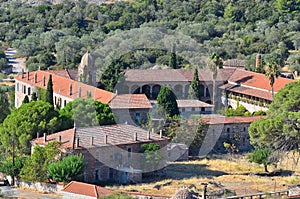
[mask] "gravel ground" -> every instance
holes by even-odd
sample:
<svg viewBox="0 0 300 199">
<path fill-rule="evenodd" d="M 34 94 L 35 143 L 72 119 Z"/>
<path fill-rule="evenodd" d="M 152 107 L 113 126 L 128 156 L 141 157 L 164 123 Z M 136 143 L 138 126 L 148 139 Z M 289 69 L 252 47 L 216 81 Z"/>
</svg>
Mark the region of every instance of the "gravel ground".
<svg viewBox="0 0 300 199">
<path fill-rule="evenodd" d="M 19 190 L 21 189 L 14 188 L 7 186 L 2 186 L 1 188 L 0 186 L 1 193 L 3 196 L 3 198 L 7 198 L 12 199 L 12 198 L 17 199 L 53 199 L 62 198 L 62 196 L 58 194 L 45 194 L 37 192 L 26 190 Z"/>
</svg>

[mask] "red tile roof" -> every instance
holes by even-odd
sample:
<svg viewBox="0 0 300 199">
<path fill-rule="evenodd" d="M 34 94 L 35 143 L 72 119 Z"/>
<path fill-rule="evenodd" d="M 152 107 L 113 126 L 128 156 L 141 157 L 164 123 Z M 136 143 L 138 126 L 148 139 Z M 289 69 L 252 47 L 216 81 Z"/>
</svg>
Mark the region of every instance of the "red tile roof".
<svg viewBox="0 0 300 199">
<path fill-rule="evenodd" d="M 84 183 L 82 182 L 72 181 L 61 191 L 65 192 L 69 192 L 70 193 L 93 197 L 97 198 L 102 196 L 106 196 L 115 192 L 115 191 L 108 189 L 95 185 Z"/>
<path fill-rule="evenodd" d="M 218 117 L 204 118 L 200 119 L 202 120 L 208 124 L 210 125 L 219 124 L 226 124 L 247 123 L 251 123 L 259 119 L 264 118 L 264 116 L 235 116 L 231 117 L 219 116 Z"/>
<path fill-rule="evenodd" d="M 244 70 L 245 69 L 236 69 L 233 74 L 232 74 L 228 80 L 229 83 L 235 83 L 246 86 L 263 90 L 270 91 L 272 90 L 271 86 L 270 86 L 268 78 L 263 74 Z M 290 79 L 279 77 L 275 79 L 274 90 L 276 92 L 283 88 L 285 85 L 289 83 L 295 81 Z"/>
<path fill-rule="evenodd" d="M 262 99 L 266 99 L 267 100 L 272 101 L 272 95 L 271 91 L 267 91 L 256 89 L 257 88 L 246 87 L 242 85 L 237 85 L 229 83 L 218 88 L 233 92 L 247 95 L 260 98 Z"/>
<path fill-rule="evenodd" d="M 46 142 L 44 142 L 44 137 L 41 137 L 31 140 L 32 143 L 35 143 L 41 145 L 46 145 L 50 142 L 55 141 L 60 141 L 62 144 L 62 148 L 67 148 L 72 149 L 74 148 L 75 134 L 75 129 L 73 128 L 67 130 L 52 134 L 46 136 Z"/>
<path fill-rule="evenodd" d="M 48 70 L 46 71 L 52 74 L 58 75 L 64 77 L 74 80 L 77 80 L 78 72 L 78 70 L 72 70 L 67 69 L 63 70 Z"/>
<path fill-rule="evenodd" d="M 54 93 L 60 94 L 66 97 L 73 99 L 80 97 L 85 98 L 86 98 L 90 95 L 87 93 L 90 93 L 92 98 L 99 101 L 103 103 L 107 103 L 111 101 L 115 95 L 115 94 L 86 84 L 61 76 L 54 74 L 52 74 L 53 86 Z M 30 72 L 29 75 L 29 80 L 28 77 L 28 73 L 24 74 L 22 79 L 22 75 L 19 75 L 15 77 L 15 79 L 36 86 L 40 88 L 46 89 L 49 78 L 49 77 L 51 73 L 47 71 L 37 70 L 39 71 Z M 36 73 L 37 79 L 35 84 L 34 80 L 34 77 Z M 81 90 L 81 96 L 79 96 L 79 87 Z M 70 88 L 72 84 L 72 93 L 70 93 Z M 45 84 L 44 86 L 43 79 L 45 76 Z"/>
<path fill-rule="evenodd" d="M 114 97 L 109 104 L 110 108 L 113 109 L 151 109 L 152 107 L 152 106 L 145 94 L 121 94 Z"/>
<path fill-rule="evenodd" d="M 146 83 L 155 82 L 183 82 L 192 81 L 194 74 L 194 69 L 133 69 L 126 71 L 125 75 L 126 79 L 126 82 L 148 82 Z M 230 76 L 231 76 L 235 69 L 229 68 L 225 69 L 222 69 L 218 70 L 218 72 L 216 80 L 219 81 L 227 81 Z M 210 70 L 206 69 L 198 69 L 198 76 L 200 81 L 212 81 L 212 75 Z"/>
</svg>

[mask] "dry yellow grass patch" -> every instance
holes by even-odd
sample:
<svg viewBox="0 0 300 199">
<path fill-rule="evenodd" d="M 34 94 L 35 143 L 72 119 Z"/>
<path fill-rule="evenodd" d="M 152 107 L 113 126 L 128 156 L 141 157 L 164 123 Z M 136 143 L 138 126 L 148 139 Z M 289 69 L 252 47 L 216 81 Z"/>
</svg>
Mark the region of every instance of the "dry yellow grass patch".
<svg viewBox="0 0 300 199">
<path fill-rule="evenodd" d="M 208 183 L 208 191 L 216 190 L 224 188 L 235 191 L 237 195 L 278 190 L 283 190 L 288 189 L 289 186 L 300 183 L 300 177 L 294 176 L 276 176 L 272 177 L 255 175 L 264 172 L 263 165 L 259 165 L 254 163 L 249 163 L 245 155 L 233 156 L 226 155 L 221 157 L 223 159 L 219 159 L 215 157 L 199 160 L 195 160 L 179 162 L 170 162 L 167 171 L 167 175 L 165 179 L 159 180 L 152 180 L 152 182 L 135 185 L 122 186 L 118 187 L 112 187 L 115 189 L 129 191 L 135 190 L 142 193 L 170 195 L 171 197 L 176 191 L 176 190 L 184 186 L 188 187 L 193 184 L 199 191 L 204 189 L 202 183 Z M 298 156 L 290 153 L 285 155 L 285 158 L 278 164 L 277 168 L 270 166 L 268 171 L 280 170 L 278 169 L 289 170 L 293 167 L 296 173 L 300 173 L 300 168 L 291 164 L 291 159 L 292 159 Z"/>
</svg>

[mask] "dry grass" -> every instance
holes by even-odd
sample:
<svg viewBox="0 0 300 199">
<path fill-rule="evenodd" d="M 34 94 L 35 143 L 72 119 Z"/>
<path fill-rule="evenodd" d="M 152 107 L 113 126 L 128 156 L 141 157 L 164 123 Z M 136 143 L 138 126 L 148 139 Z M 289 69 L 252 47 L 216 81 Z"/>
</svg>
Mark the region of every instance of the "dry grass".
<svg viewBox="0 0 300 199">
<path fill-rule="evenodd" d="M 188 187 L 193 184 L 199 192 L 203 189 L 203 185 L 200 183 L 209 183 L 208 188 L 209 191 L 215 190 L 223 188 L 229 189 L 234 191 L 238 194 L 245 194 L 278 190 L 282 190 L 287 189 L 290 185 L 300 184 L 300 177 L 296 176 L 272 176 L 272 177 L 257 175 L 259 174 L 263 174 L 264 170 L 263 166 L 253 163 L 249 163 L 247 160 L 246 155 L 242 156 L 229 156 L 215 157 L 207 159 L 178 162 L 169 163 L 167 170 L 165 179 L 152 178 L 148 183 L 116 187 L 111 188 L 122 190 L 131 191 L 135 190 L 144 193 L 160 194 L 169 195 L 173 195 L 177 189 L 184 186 Z M 291 163 L 292 158 L 299 157 L 299 154 L 290 154 L 285 155 L 283 160 L 278 164 L 277 168 L 270 166 L 269 170 L 274 171 L 279 169 L 286 170 L 293 170 L 296 174 L 300 174 L 300 168 Z"/>
</svg>

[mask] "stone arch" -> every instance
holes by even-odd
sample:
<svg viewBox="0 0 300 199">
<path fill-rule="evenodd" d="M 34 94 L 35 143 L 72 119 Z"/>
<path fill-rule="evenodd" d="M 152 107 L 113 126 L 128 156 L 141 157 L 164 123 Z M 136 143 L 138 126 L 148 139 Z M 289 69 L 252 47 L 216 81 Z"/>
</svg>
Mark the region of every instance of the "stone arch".
<svg viewBox="0 0 300 199">
<path fill-rule="evenodd" d="M 204 85 L 200 84 L 199 87 L 199 92 L 201 97 L 204 97 L 205 87 Z"/>
<path fill-rule="evenodd" d="M 174 86 L 174 92 L 177 98 L 182 98 L 183 94 L 183 86 L 179 84 L 178 84 Z"/>
<path fill-rule="evenodd" d="M 157 84 L 153 86 L 152 89 L 152 98 L 155 99 L 156 99 L 160 91 L 161 87 L 162 86 Z"/>
<path fill-rule="evenodd" d="M 185 85 L 185 89 L 184 92 L 185 90 L 184 97 L 185 98 L 187 98 L 189 93 L 189 89 L 190 85 Z"/>
<path fill-rule="evenodd" d="M 131 88 L 131 93 L 134 94 L 140 94 L 140 86 L 136 85 L 133 85 Z"/>
<path fill-rule="evenodd" d="M 151 91 L 151 87 L 149 85 L 146 85 L 142 86 L 142 93 L 144 93 L 149 99 L 150 97 L 151 92 L 150 94 Z"/>
</svg>

